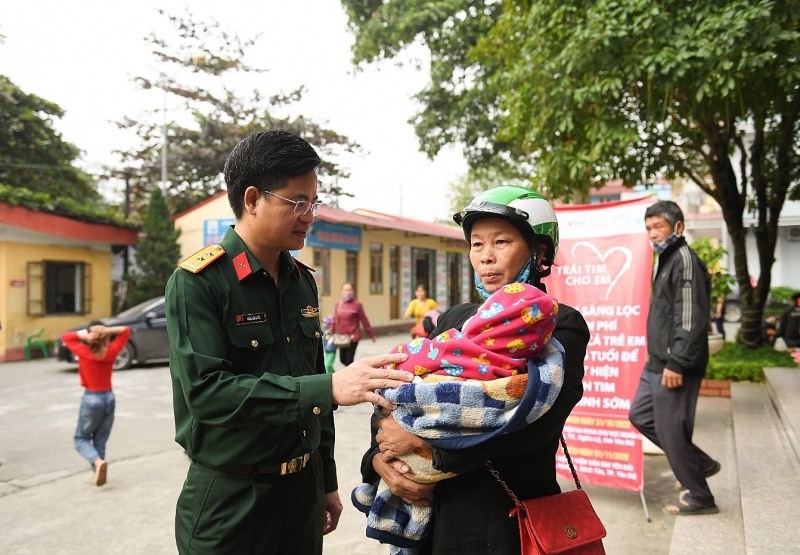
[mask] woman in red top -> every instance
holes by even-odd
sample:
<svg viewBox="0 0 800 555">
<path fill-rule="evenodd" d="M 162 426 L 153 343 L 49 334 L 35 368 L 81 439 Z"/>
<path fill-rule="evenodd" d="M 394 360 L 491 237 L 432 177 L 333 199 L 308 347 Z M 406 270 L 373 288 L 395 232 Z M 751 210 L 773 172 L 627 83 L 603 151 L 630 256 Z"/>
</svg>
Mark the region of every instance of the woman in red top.
<svg viewBox="0 0 800 555">
<path fill-rule="evenodd" d="M 331 334 L 335 333 L 351 335 L 352 339 L 349 347 L 339 348 L 340 354 L 340 360 L 343 365 L 347 366 L 353 363 L 358 342 L 361 338 L 360 324 L 375 343 L 375 336 L 368 319 L 365 314 L 363 305 L 355 299 L 354 286 L 347 282 L 342 285 L 342 300 L 336 304 Z"/>
<path fill-rule="evenodd" d="M 115 399 L 111 384 L 111 376 L 114 360 L 127 342 L 130 335 L 130 328 L 126 326 L 107 327 L 99 321 L 92 321 L 86 330 L 64 332 L 60 338 L 69 350 L 78 357 L 80 381 L 85 390 L 81 401 L 78 423 L 74 439 L 75 448 L 90 464 L 93 470 L 92 483 L 100 487 L 106 482 L 107 466 L 105 459 L 105 448 L 114 419 Z M 117 335 L 113 342 L 109 342 L 111 335 Z"/>
</svg>

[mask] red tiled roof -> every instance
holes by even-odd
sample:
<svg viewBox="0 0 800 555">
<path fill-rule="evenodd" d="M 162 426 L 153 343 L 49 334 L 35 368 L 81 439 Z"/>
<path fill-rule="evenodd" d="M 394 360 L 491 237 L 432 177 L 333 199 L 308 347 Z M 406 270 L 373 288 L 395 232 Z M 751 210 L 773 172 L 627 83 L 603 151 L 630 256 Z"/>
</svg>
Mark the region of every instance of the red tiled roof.
<svg viewBox="0 0 800 555">
<path fill-rule="evenodd" d="M 342 223 L 405 231 L 410 233 L 461 240 L 463 240 L 463 233 L 461 228 L 433 222 L 428 222 L 361 209 L 351 212 L 324 206 L 316 219 L 333 223 Z"/>
<path fill-rule="evenodd" d="M 26 208 L 0 203 L 0 222 L 5 225 L 51 234 L 56 236 L 108 244 L 133 245 L 137 243 L 138 231 L 129 228 L 105 224 L 91 223 L 63 216 L 33 210 Z"/>
</svg>

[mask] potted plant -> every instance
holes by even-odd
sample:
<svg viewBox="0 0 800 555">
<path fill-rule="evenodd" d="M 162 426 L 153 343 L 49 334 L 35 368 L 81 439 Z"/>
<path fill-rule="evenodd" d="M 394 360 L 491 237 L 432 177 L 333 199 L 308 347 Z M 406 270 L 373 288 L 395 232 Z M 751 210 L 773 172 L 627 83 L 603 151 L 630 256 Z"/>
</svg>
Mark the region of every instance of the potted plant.
<svg viewBox="0 0 800 555">
<path fill-rule="evenodd" d="M 692 242 L 690 246 L 707 267 L 711 280 L 711 293 L 712 309 L 730 292 L 735 280 L 726 270 L 722 264 L 724 258 L 727 253 L 726 249 L 718 246 L 716 239 L 708 237 L 701 237 Z M 711 315 L 709 315 L 709 322 L 708 329 L 710 354 L 714 354 L 720 351 L 724 341 L 722 336 L 714 330 L 711 324 Z"/>
</svg>

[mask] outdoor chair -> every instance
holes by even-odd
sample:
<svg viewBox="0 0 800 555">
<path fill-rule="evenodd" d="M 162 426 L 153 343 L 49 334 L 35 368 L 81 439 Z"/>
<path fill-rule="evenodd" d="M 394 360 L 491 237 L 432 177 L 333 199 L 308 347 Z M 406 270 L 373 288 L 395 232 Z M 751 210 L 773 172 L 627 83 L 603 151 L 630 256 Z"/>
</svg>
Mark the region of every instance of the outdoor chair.
<svg viewBox="0 0 800 555">
<path fill-rule="evenodd" d="M 47 346 L 46 342 L 41 339 L 41 337 L 44 333 L 46 329 L 42 328 L 36 333 L 27 337 L 25 347 L 25 360 L 31 360 L 32 349 L 41 349 L 43 359 L 48 357 Z"/>
</svg>

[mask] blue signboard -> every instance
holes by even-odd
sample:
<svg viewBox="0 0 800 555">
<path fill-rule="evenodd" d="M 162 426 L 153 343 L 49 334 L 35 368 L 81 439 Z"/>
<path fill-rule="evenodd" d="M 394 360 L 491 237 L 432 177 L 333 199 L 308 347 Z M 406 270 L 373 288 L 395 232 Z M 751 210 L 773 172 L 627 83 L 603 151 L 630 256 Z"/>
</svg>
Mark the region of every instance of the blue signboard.
<svg viewBox="0 0 800 555">
<path fill-rule="evenodd" d="M 231 218 L 225 219 L 205 220 L 203 228 L 203 245 L 207 245 L 221 242 L 224 236 L 227 231 L 228 227 L 235 224 L 235 219 Z"/>
<path fill-rule="evenodd" d="M 344 250 L 357 252 L 361 250 L 361 227 L 340 224 L 336 224 L 323 221 L 315 221 L 307 237 L 306 245 L 312 247 Z"/>
</svg>

